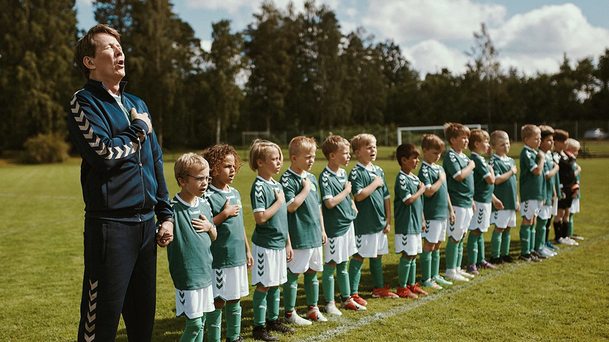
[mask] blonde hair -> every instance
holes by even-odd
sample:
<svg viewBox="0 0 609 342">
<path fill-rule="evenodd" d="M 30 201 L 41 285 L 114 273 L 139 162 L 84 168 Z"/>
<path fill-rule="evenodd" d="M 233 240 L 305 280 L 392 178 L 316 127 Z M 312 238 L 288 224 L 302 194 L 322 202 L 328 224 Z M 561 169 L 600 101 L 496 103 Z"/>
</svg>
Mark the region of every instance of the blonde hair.
<svg viewBox="0 0 609 342">
<path fill-rule="evenodd" d="M 539 127 L 535 125 L 531 124 L 527 124 L 527 125 L 522 126 L 521 131 L 522 138 L 523 140 L 528 138 L 538 132 L 541 134 L 541 131 Z"/>
<path fill-rule="evenodd" d="M 444 151 L 445 144 L 443 140 L 438 136 L 434 134 L 424 134 L 422 138 L 421 144 L 421 148 L 424 150 L 428 150 L 435 149 L 440 151 Z"/>
<path fill-rule="evenodd" d="M 255 171 L 258 169 L 257 160 L 265 160 L 274 148 L 279 154 L 281 160 L 283 161 L 283 155 L 280 147 L 276 144 L 272 142 L 266 140 L 260 139 L 255 139 L 252 143 L 249 153 L 249 165 L 252 170 Z"/>
<path fill-rule="evenodd" d="M 497 146 L 500 142 L 505 141 L 509 141 L 509 136 L 507 132 L 500 130 L 494 130 L 490 135 L 490 144 L 493 146 Z"/>
<path fill-rule="evenodd" d="M 451 139 L 456 138 L 457 138 L 462 135 L 466 135 L 469 137 L 470 133 L 470 129 L 466 126 L 463 125 L 459 123 L 454 123 L 448 122 L 444 124 L 444 129 L 445 139 L 449 141 L 450 144 Z"/>
<path fill-rule="evenodd" d="M 341 136 L 337 135 L 333 135 L 331 134 L 324 140 L 321 146 L 322 151 L 327 160 L 330 158 L 330 154 L 336 152 L 342 145 L 348 149 L 350 145 L 349 141 Z"/>
<path fill-rule="evenodd" d="M 296 137 L 292 138 L 289 144 L 288 150 L 290 156 L 294 156 L 304 151 L 311 152 L 315 150 L 317 146 L 315 139 L 311 137 L 301 136 Z"/>
<path fill-rule="evenodd" d="M 182 155 L 177 159 L 174 165 L 174 175 L 177 182 L 180 187 L 181 185 L 178 179 L 184 179 L 188 177 L 190 172 L 195 166 L 199 166 L 205 169 L 209 168 L 209 164 L 201 155 L 194 153 L 190 152 Z"/>
<path fill-rule="evenodd" d="M 483 142 L 486 140 L 490 140 L 489 134 L 485 130 L 479 129 L 473 129 L 470 134 L 468 145 L 468 147 L 470 151 L 474 151 L 475 149 L 475 143 L 478 142 Z"/>
<path fill-rule="evenodd" d="M 572 138 L 568 138 L 565 142 L 565 150 L 574 151 L 579 151 L 581 147 L 580 142 Z"/>
<path fill-rule="evenodd" d="M 356 151 L 363 147 L 365 147 L 369 144 L 377 141 L 374 135 L 367 133 L 362 133 L 353 137 L 350 142 L 353 151 Z"/>
</svg>

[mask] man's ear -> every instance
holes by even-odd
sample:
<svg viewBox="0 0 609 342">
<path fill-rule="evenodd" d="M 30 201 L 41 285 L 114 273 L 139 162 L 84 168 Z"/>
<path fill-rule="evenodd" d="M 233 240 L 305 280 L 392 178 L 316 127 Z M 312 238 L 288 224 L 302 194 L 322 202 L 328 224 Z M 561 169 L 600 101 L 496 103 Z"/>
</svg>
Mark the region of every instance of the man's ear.
<svg viewBox="0 0 609 342">
<path fill-rule="evenodd" d="M 88 56 L 84 56 L 83 59 L 83 65 L 87 68 L 92 70 L 96 68 L 92 57 Z"/>
</svg>

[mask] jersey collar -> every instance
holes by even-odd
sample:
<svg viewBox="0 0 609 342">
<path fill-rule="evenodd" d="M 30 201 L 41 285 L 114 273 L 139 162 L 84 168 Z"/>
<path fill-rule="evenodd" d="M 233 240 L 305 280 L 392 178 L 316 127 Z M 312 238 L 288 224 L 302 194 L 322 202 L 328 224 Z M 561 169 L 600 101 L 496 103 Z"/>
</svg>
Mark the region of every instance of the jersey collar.
<svg viewBox="0 0 609 342">
<path fill-rule="evenodd" d="M 217 192 L 226 193 L 231 193 L 232 191 L 231 187 L 229 185 L 227 190 L 220 189 L 216 187 L 211 184 L 209 184 L 209 188 L 212 189 Z"/>
<path fill-rule="evenodd" d="M 193 207 L 198 207 L 200 203 L 200 201 L 199 197 L 195 197 L 196 201 L 197 202 L 193 205 L 183 200 L 179 195 L 180 194 L 176 194 L 175 196 L 178 200 L 180 202 L 184 205 L 188 207 L 195 208 Z"/>
</svg>

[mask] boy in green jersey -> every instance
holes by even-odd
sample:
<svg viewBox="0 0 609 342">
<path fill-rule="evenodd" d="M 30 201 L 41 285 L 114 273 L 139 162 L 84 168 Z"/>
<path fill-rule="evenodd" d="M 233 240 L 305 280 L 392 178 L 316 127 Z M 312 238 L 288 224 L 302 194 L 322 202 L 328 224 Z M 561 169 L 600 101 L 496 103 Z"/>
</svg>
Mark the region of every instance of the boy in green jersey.
<svg viewBox="0 0 609 342">
<path fill-rule="evenodd" d="M 539 258 L 549 258 L 557 254 L 547 248 L 545 243 L 546 231 L 546 223 L 552 217 L 553 204 L 558 196 L 555 187 L 555 179 L 559 169 L 558 163 L 555 163 L 552 154 L 552 150 L 554 142 L 553 138 L 554 130 L 552 127 L 540 124 L 541 136 L 540 150 L 545 153 L 544 168 L 543 172 L 544 182 L 544 196 L 543 203 L 541 208 L 534 228 L 531 230 L 535 232 L 533 239 L 533 233 L 531 239 L 534 244 L 534 248 L 532 252 Z"/>
<path fill-rule="evenodd" d="M 424 216 L 427 221 L 422 233 L 423 241 L 423 250 L 421 254 L 421 262 L 423 286 L 435 289 L 441 289 L 445 286 L 449 286 L 453 283 L 446 280 L 439 274 L 440 256 L 440 245 L 446 239 L 447 223 L 455 221 L 455 214 L 448 193 L 446 182 L 446 175 L 442 167 L 437 164 L 445 146 L 444 141 L 438 136 L 434 134 L 425 134 L 422 138 L 421 147 L 423 151 L 423 160 L 418 176 L 425 187 L 423 200 Z"/>
<path fill-rule="evenodd" d="M 490 262 L 493 264 L 500 264 L 503 262 L 512 262 L 513 260 L 510 254 L 510 228 L 516 226 L 516 213 L 519 209 L 519 204 L 517 190 L 517 182 L 516 178 L 517 170 L 514 160 L 507 155 L 510 149 L 510 142 L 508 134 L 504 131 L 496 130 L 490 134 L 490 143 L 495 152 L 490 159 L 489 163 L 493 169 L 495 174 L 495 181 L 494 194 L 503 204 L 503 209 L 499 210 L 492 208 L 493 212 L 489 223 L 495 226 L 491 239 L 491 258 Z"/>
<path fill-rule="evenodd" d="M 531 229 L 535 226 L 536 219 L 544 199 L 543 188 L 544 190 L 543 167 L 545 160 L 545 152 L 538 150 L 541 142 L 541 132 L 538 126 L 527 124 L 521 128 L 524 146 L 520 154 L 520 162 L 521 176 L 519 182 L 519 189 L 521 200 L 520 208 L 522 219 L 520 231 L 521 254 L 519 258 L 525 261 L 537 261 L 541 260 L 531 253 L 533 249 L 533 244 L 531 241 Z"/>
<path fill-rule="evenodd" d="M 446 277 L 451 280 L 460 281 L 467 281 L 474 276 L 461 269 L 461 265 L 463 254 L 463 240 L 473 215 L 473 206 L 474 186 L 473 171 L 475 167 L 475 163 L 466 156 L 463 152 L 468 146 L 470 131 L 468 127 L 458 123 L 446 123 L 444 126 L 445 137 L 451 146 L 448 150 L 443 162 L 444 168 L 447 174 L 447 185 L 449 196 L 455 212 L 455 221 L 449 224 L 448 231 L 449 238 L 446 247 Z"/>
<path fill-rule="evenodd" d="M 297 136 L 290 141 L 289 150 L 291 165 L 282 175 L 281 180 L 287 203 L 289 236 L 294 253 L 292 260 L 288 262 L 287 282 L 283 285 L 284 293 L 284 304 L 286 321 L 297 325 L 310 325 L 312 321 L 326 322 L 327 320 L 318 309 L 319 286 L 317 272 L 323 271 L 322 244 L 326 242 L 326 236 L 321 216 L 320 199 L 317 186 L 317 179 L 310 171 L 315 159 L 316 143 L 313 138 L 302 136 Z M 300 273 L 304 273 L 304 285 L 308 307 L 307 320 L 297 314 L 295 308 L 298 282 L 298 278 Z"/>
<path fill-rule="evenodd" d="M 215 312 L 209 314 L 206 321 L 207 341 L 219 341 L 221 334 L 221 324 L 223 307 L 226 312 L 226 341 L 241 341 L 241 309 L 240 298 L 248 295 L 248 269 L 252 266 L 253 260 L 249 244 L 244 227 L 241 197 L 239 191 L 231 186 L 235 176 L 241 165 L 241 160 L 233 147 L 225 144 L 218 144 L 204 151 L 203 155 L 210 165 L 212 181 L 205 195 L 210 204 L 214 223 L 217 229 L 217 239 L 213 242 L 211 247 L 213 258 L 213 287 Z"/>
<path fill-rule="evenodd" d="M 366 303 L 358 294 L 362 263 L 364 258 L 370 258 L 370 269 L 373 279 L 374 287 L 372 291 L 372 297 L 389 298 L 400 298 L 397 294 L 391 292 L 389 288 L 385 286 L 382 267 L 382 255 L 388 254 L 388 243 L 387 234 L 390 230 L 391 207 L 389 191 L 387 187 L 383 170 L 379 167 L 373 164 L 377 156 L 376 139 L 372 134 L 359 134 L 352 138 L 351 146 L 358 161 L 357 165 L 350 171 L 349 180 L 352 185 L 352 191 L 358 212 L 354 224 L 355 229 L 357 253 L 352 256 L 349 267 L 350 286 L 353 299 L 360 305 L 366 305 Z"/>
<path fill-rule="evenodd" d="M 252 185 L 250 196 L 254 218 L 256 225 L 252 238 L 252 252 L 254 259 L 252 273 L 252 285 L 256 286 L 253 297 L 254 320 L 253 338 L 258 340 L 273 341 L 278 339 L 274 336 L 269 331 L 276 331 L 289 334 L 295 330 L 278 321 L 280 299 L 279 286 L 287 282 L 287 272 L 286 261 L 290 261 L 294 257 L 288 232 L 287 210 L 284 193 L 281 184 L 274 180 L 273 176 L 279 173 L 283 159 L 282 152 L 277 144 L 265 140 L 257 139 L 252 144 L 249 154 L 249 167 L 258 173 Z"/>
<path fill-rule="evenodd" d="M 402 144 L 396 148 L 396 158 L 400 167 L 400 171 L 396 176 L 394 191 L 395 227 L 395 252 L 401 254 L 398 269 L 398 287 L 396 292 L 399 297 L 417 299 L 419 294 L 424 296 L 428 293 L 420 288 L 416 281 L 416 256 L 422 252 L 421 232 L 425 227 L 423 212 L 422 196 L 426 189 L 424 184 L 412 172 L 416 167 L 418 163 L 419 152 L 413 144 Z"/>
<path fill-rule="evenodd" d="M 327 236 L 327 243 L 323 245 L 324 251 L 323 290 L 326 301 L 326 313 L 338 316 L 342 315 L 341 311 L 336 307 L 334 296 L 334 276 L 335 270 L 343 308 L 356 311 L 365 311 L 366 307 L 356 303 L 351 296 L 347 266 L 348 259 L 357 252 L 353 224 L 356 214 L 354 204 L 350 196 L 352 187 L 346 172 L 342 167 L 347 165 L 350 160 L 350 143 L 344 138 L 337 135 L 330 135 L 324 141 L 321 146 L 324 155 L 329 162 L 319 176 L 319 186 L 322 202 L 322 216 Z"/>
<path fill-rule="evenodd" d="M 479 275 L 478 268 L 493 269 L 497 267 L 485 260 L 484 234 L 490 225 L 491 207 L 492 206 L 499 210 L 503 209 L 503 203 L 493 195 L 495 178 L 494 171 L 487 163 L 484 155 L 490 152 L 489 134 L 485 131 L 480 129 L 475 129 L 471 131 L 468 145 L 471 152 L 471 158 L 474 162 L 475 166 L 473 175 L 474 179 L 474 200 L 475 214 L 469 225 L 469 234 L 467 244 L 468 263 L 467 272 L 474 275 Z"/>
<path fill-rule="evenodd" d="M 176 316 L 186 315 L 186 326 L 180 341 L 203 341 L 203 328 L 205 324 L 206 315 L 214 311 L 212 283 L 212 265 L 211 244 L 216 238 L 216 228 L 211 220 L 212 216 L 209 204 L 202 196 L 205 192 L 209 182 L 209 166 L 206 160 L 198 154 L 188 153 L 179 157 L 175 162 L 174 171 L 175 177 L 181 189 L 171 202 L 175 220 L 173 241 L 168 247 L 167 253 L 170 273 L 176 290 Z"/>
</svg>

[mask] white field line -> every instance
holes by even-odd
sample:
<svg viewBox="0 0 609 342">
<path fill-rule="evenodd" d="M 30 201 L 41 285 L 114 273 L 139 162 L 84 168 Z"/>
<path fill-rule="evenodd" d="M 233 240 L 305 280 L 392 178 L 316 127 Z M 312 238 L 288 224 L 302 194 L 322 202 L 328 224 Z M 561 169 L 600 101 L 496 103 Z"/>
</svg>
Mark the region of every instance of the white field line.
<svg viewBox="0 0 609 342">
<path fill-rule="evenodd" d="M 409 312 L 417 308 L 432 302 L 445 298 L 447 295 L 456 294 L 495 278 L 499 277 L 507 273 L 511 273 L 516 269 L 522 267 L 531 267 L 535 264 L 531 262 L 515 262 L 511 264 L 504 264 L 497 270 L 486 271 L 483 276 L 479 276 L 468 282 L 461 282 L 452 286 L 413 301 L 412 300 L 404 301 L 403 304 L 393 307 L 389 310 L 375 313 L 358 319 L 349 318 L 342 316 L 335 319 L 341 326 L 328 330 L 316 335 L 310 336 L 302 341 L 320 341 L 327 340 L 385 319 L 393 317 L 397 315 Z M 580 248 L 585 248 L 590 242 L 586 240 L 587 244 L 579 247 L 561 248 L 558 256 L 554 257 L 560 259 L 562 255 L 570 253 Z M 609 234 L 601 237 L 595 238 L 593 244 L 609 241 Z M 389 301 L 403 301 L 403 299 L 379 299 Z M 546 260 L 545 262 L 551 262 L 551 260 Z"/>
</svg>

